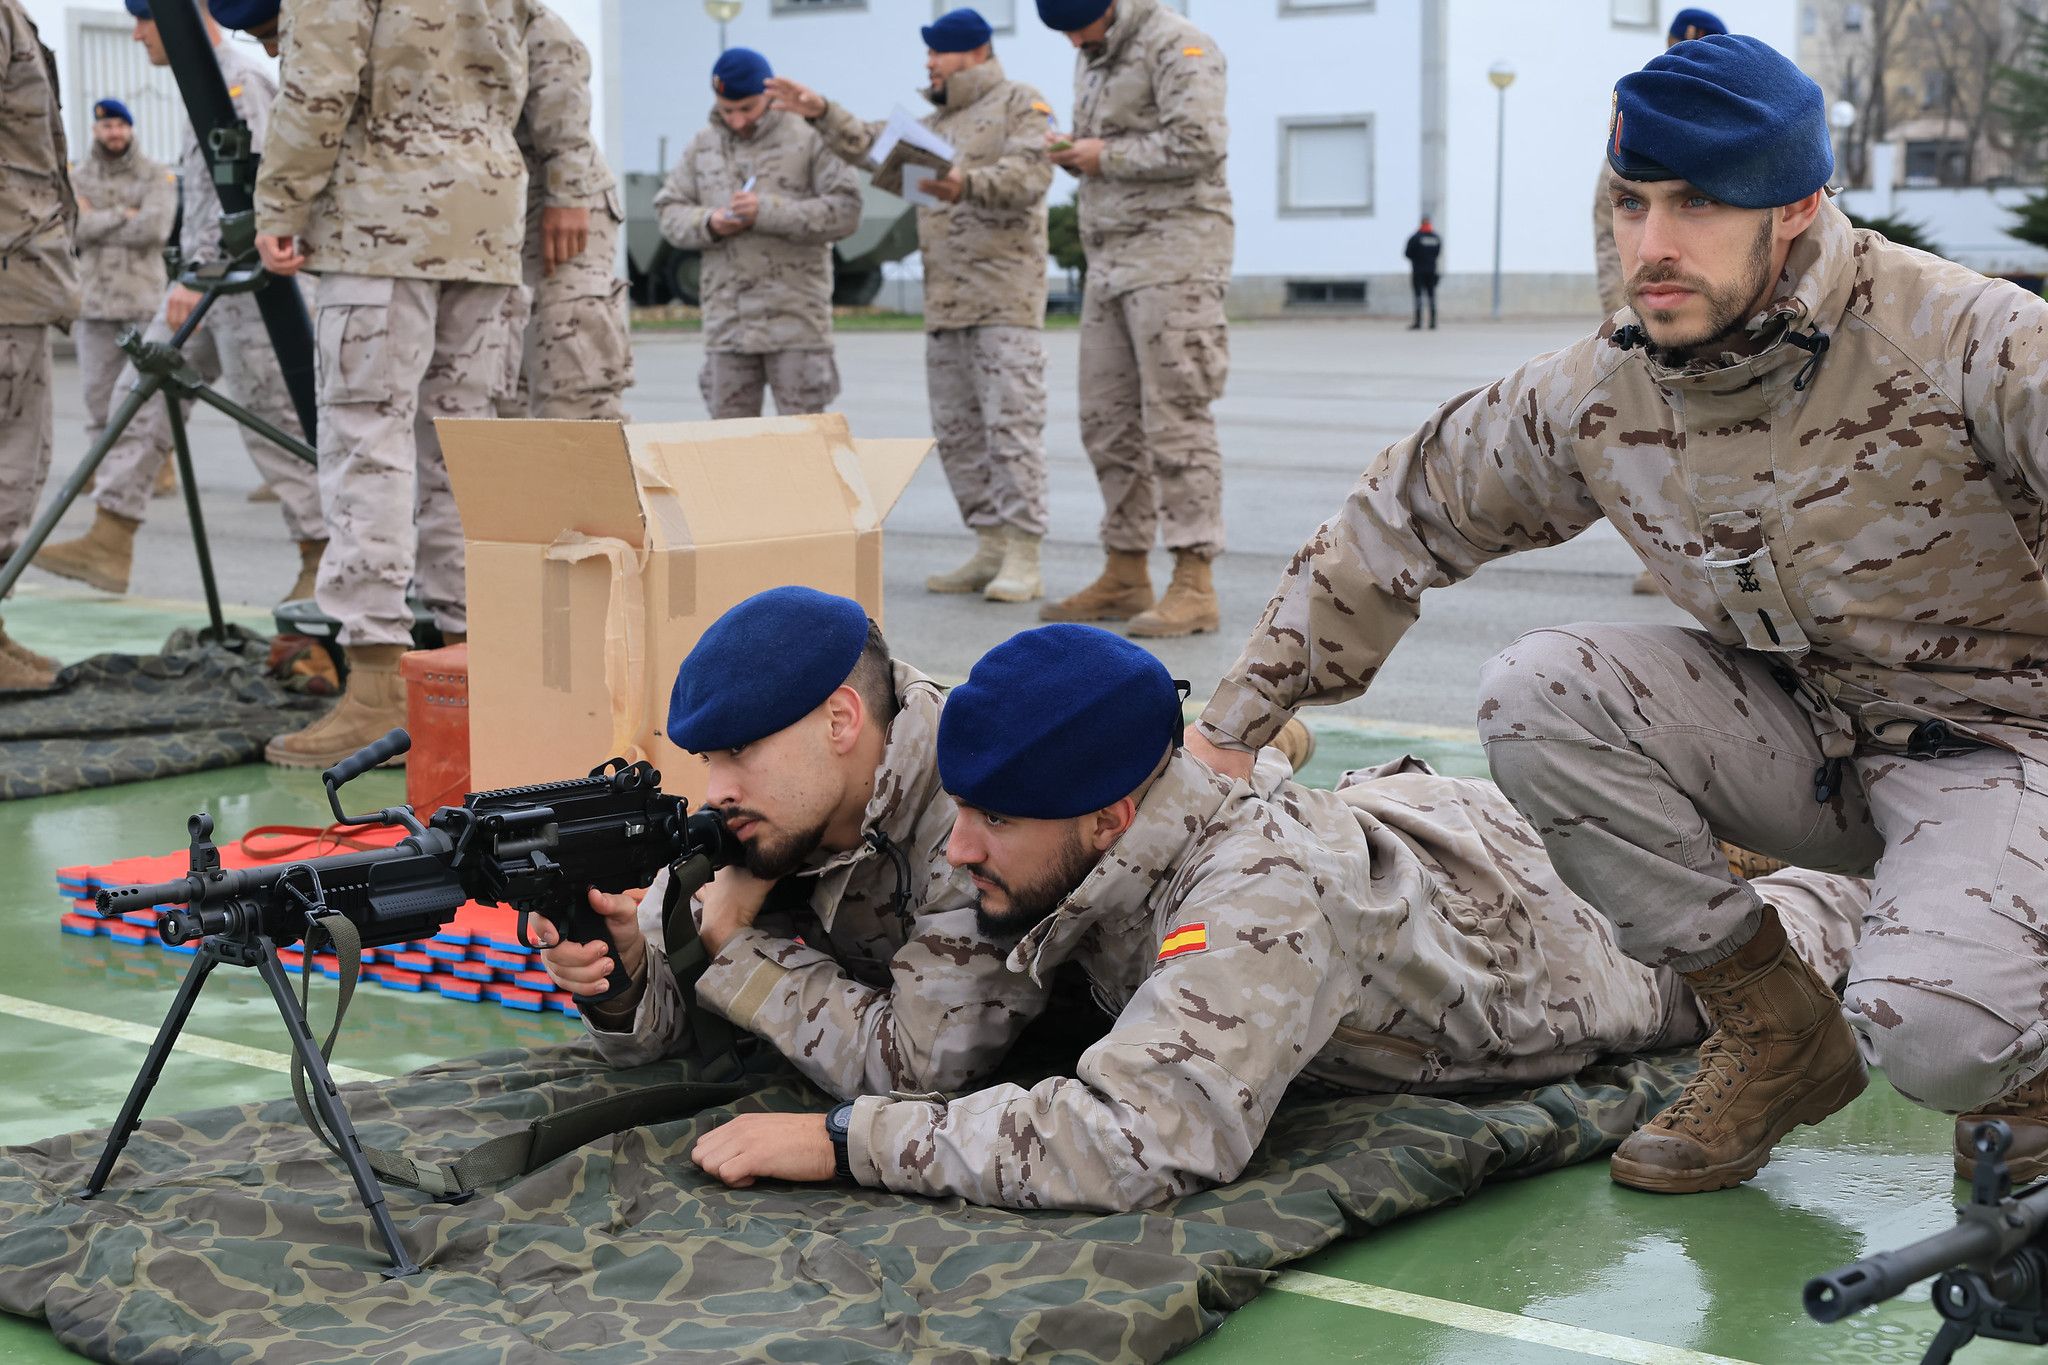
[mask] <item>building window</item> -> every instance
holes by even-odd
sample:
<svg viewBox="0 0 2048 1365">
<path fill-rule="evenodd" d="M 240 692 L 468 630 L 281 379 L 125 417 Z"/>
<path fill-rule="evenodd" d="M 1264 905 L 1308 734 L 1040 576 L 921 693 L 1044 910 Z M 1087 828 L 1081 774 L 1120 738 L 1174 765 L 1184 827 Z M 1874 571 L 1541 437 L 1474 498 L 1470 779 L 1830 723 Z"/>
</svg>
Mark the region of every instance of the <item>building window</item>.
<svg viewBox="0 0 2048 1365">
<path fill-rule="evenodd" d="M 1800 20 L 1801 32 L 1803 36 L 1813 36 L 1818 33 L 1819 23 L 1819 14 L 1816 5 L 1809 4 L 1802 7 Z"/>
<path fill-rule="evenodd" d="M 1286 281 L 1286 307 L 1362 310 L 1367 303 L 1367 283 L 1363 280 L 1305 280 L 1291 279 Z"/>
<path fill-rule="evenodd" d="M 1282 15 L 1342 11 L 1369 11 L 1375 8 L 1376 0 L 1279 0 L 1279 11 Z"/>
<path fill-rule="evenodd" d="M 1847 32 L 1861 32 L 1864 27 L 1864 6 L 1858 3 L 1849 3 L 1844 5 L 1841 16 L 1842 28 Z"/>
<path fill-rule="evenodd" d="M 1281 129 L 1279 208 L 1283 215 L 1325 216 L 1334 215 L 1369 215 L 1373 208 L 1373 126 L 1370 114 L 1282 120 Z"/>
<path fill-rule="evenodd" d="M 973 7 L 989 24 L 996 33 L 1014 33 L 1016 29 L 1016 0 L 975 0 Z M 933 11 L 934 19 L 962 5 L 957 0 L 934 0 Z"/>
<path fill-rule="evenodd" d="M 866 0 L 771 0 L 771 15 L 803 14 L 832 11 L 863 11 L 867 9 Z"/>
<path fill-rule="evenodd" d="M 1641 28 L 1654 28 L 1657 23 L 1657 0 L 1610 0 L 1610 15 L 1612 24 L 1617 26 Z"/>
</svg>

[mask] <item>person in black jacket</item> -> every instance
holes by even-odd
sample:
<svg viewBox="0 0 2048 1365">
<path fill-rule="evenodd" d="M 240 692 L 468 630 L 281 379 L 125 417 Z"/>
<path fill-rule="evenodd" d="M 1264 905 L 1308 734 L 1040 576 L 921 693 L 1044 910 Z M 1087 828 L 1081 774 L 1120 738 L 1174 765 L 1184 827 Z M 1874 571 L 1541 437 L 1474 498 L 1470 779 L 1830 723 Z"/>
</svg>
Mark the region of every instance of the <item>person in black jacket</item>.
<svg viewBox="0 0 2048 1365">
<path fill-rule="evenodd" d="M 1404 253 L 1410 263 L 1412 288 L 1414 297 L 1414 319 L 1409 330 L 1420 330 L 1423 325 L 1423 309 L 1425 296 L 1428 302 L 1429 326 L 1433 330 L 1437 326 L 1436 297 L 1442 241 L 1434 229 L 1430 218 L 1424 216 L 1418 230 L 1407 241 Z"/>
</svg>

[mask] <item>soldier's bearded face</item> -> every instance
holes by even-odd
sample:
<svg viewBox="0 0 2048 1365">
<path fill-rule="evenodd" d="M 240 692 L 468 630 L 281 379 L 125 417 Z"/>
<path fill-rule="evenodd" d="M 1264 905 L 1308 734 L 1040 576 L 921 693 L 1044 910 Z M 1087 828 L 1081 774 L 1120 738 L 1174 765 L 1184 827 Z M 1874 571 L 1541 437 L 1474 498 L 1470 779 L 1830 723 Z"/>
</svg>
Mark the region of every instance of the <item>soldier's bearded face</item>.
<svg viewBox="0 0 2048 1365">
<path fill-rule="evenodd" d="M 1613 186 L 1615 244 L 1631 271 L 1626 293 L 1652 343 L 1667 350 L 1688 351 L 1705 348 L 1735 335 L 1769 302 L 1768 295 L 1779 268 L 1775 211 L 1737 209 L 1708 198 L 1680 182 L 1637 183 L 1615 179 Z"/>
<path fill-rule="evenodd" d="M 962 806 L 946 853 L 951 864 L 969 873 L 975 886 L 977 924 L 983 933 L 999 943 L 1013 944 L 1049 915 L 1084 881 L 1101 855 L 1086 839 L 1079 820 L 1034 820 L 1014 819 Z"/>
<path fill-rule="evenodd" d="M 132 142 L 132 130 L 126 121 L 118 118 L 102 118 L 94 121 L 93 134 L 96 141 L 109 155 L 118 156 L 124 153 Z"/>
<path fill-rule="evenodd" d="M 929 89 L 935 98 L 943 95 L 946 81 L 953 75 L 987 60 L 990 50 L 987 46 L 971 52 L 959 53 L 942 53 L 928 50 L 926 64 Z"/>
<path fill-rule="evenodd" d="M 706 804 L 722 810 L 729 831 L 742 846 L 744 866 L 755 876 L 771 882 L 796 871 L 820 848 L 840 793 L 835 787 L 837 768 L 819 749 L 814 715 L 745 747 L 700 755 L 708 770 Z"/>
<path fill-rule="evenodd" d="M 715 102 L 718 117 L 734 135 L 742 139 L 752 138 L 758 131 L 760 122 L 770 109 L 770 97 L 765 93 L 742 99 L 717 98 Z"/>
</svg>

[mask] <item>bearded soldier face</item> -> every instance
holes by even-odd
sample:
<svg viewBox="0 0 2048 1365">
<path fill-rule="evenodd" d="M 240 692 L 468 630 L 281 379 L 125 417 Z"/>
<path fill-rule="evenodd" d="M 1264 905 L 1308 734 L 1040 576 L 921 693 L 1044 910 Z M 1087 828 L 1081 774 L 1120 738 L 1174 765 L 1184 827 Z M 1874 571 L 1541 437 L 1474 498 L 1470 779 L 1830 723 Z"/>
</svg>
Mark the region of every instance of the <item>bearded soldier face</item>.
<svg viewBox="0 0 2048 1365">
<path fill-rule="evenodd" d="M 1653 344 L 1671 351 L 1704 350 L 1741 333 L 1747 322 L 1767 305 L 1790 240 L 1784 233 L 1785 209 L 1740 209 L 1716 201 L 1683 181 L 1637 182 L 1613 176 L 1609 182 L 1616 244 L 1629 275 L 1627 297 Z"/>
</svg>

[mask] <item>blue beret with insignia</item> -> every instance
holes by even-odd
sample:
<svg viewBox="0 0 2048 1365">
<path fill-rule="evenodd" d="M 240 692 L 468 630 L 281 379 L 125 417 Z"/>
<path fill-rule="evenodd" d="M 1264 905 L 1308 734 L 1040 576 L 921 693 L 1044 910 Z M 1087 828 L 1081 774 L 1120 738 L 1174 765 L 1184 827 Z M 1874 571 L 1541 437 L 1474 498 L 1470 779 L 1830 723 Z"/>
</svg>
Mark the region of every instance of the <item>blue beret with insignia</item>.
<svg viewBox="0 0 2048 1365">
<path fill-rule="evenodd" d="M 735 100 L 746 99 L 761 94 L 773 72 L 766 58 L 753 49 L 734 47 L 722 53 L 713 67 L 712 88 L 719 97 Z"/>
<path fill-rule="evenodd" d="M 1037 0 L 1037 8 L 1042 21 L 1050 28 L 1063 32 L 1070 32 L 1087 27 L 1105 14 L 1110 8 L 1111 0 Z"/>
<path fill-rule="evenodd" d="M 271 23 L 280 17 L 282 0 L 208 0 L 208 8 L 217 22 L 229 29 L 244 31 Z"/>
<path fill-rule="evenodd" d="M 931 24 L 922 27 L 921 33 L 928 50 L 939 53 L 957 53 L 972 52 L 991 42 L 994 31 L 984 17 L 973 8 L 959 8 L 943 14 Z"/>
<path fill-rule="evenodd" d="M 1702 8 L 1688 7 L 1681 9 L 1675 14 L 1667 31 L 1667 38 L 1672 41 L 1678 41 L 1693 37 L 1726 34 L 1728 30 L 1724 22 L 1716 15 Z"/>
<path fill-rule="evenodd" d="M 1124 637 L 1087 625 L 1055 624 L 1023 632 L 988 652 L 947 696 L 941 715 L 936 755 L 942 784 L 960 803 L 1020 819 L 1064 819 L 1099 810 L 1135 792 L 1182 734 L 1181 688 L 1157 659 Z"/>
<path fill-rule="evenodd" d="M 868 639 L 869 617 L 857 601 L 802 587 L 784 586 L 750 596 L 724 613 L 706 629 L 680 666 L 672 692 L 667 723 L 667 736 L 680 748 L 696 754 L 738 748 L 785 729 L 821 705 L 851 674 Z"/>
<path fill-rule="evenodd" d="M 92 110 L 94 119 L 115 118 L 133 126 L 134 120 L 127 106 L 121 100 L 109 98 L 96 101 Z"/>
<path fill-rule="evenodd" d="M 1723 34 L 1677 44 L 1616 84 L 1607 154 L 1609 165 L 1622 178 L 1639 181 L 1683 180 L 1715 200 L 1738 208 L 1769 208 L 1794 203 L 1826 185 L 1835 168 L 1820 86 L 1774 48 L 1752 37 Z"/>
</svg>

